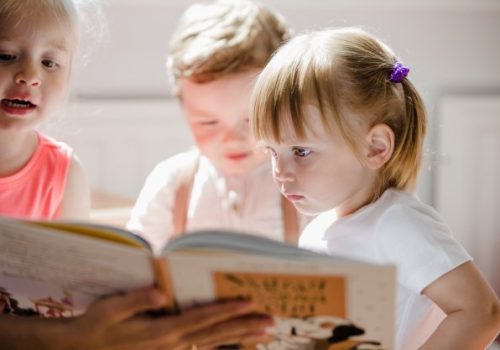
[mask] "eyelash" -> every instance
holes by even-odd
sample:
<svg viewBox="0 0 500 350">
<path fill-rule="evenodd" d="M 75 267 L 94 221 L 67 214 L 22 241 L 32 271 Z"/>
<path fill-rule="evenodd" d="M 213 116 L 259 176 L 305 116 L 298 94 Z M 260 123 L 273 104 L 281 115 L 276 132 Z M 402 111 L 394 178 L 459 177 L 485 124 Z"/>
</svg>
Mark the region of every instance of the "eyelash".
<svg viewBox="0 0 500 350">
<path fill-rule="evenodd" d="M 60 66 L 57 62 L 51 59 L 43 59 L 42 58 L 41 63 L 46 69 L 53 70 L 59 68 Z M 13 61 L 17 59 L 17 56 L 12 54 L 0 54 L 0 62 L 4 62 L 7 63 Z"/>
<path fill-rule="evenodd" d="M 15 57 L 17 56 L 10 54 L 0 54 L 0 61 L 5 62 L 11 61 L 17 58 Z"/>
<path fill-rule="evenodd" d="M 298 147 L 294 147 L 293 146 L 292 151 L 295 157 L 301 158 L 305 158 L 309 156 L 312 152 L 312 151 L 306 148 Z M 275 150 L 268 146 L 264 149 L 266 149 L 266 152 L 272 153 L 271 154 L 273 158 L 277 158 L 277 154 Z M 300 154 L 302 153 L 307 153 L 305 154 Z"/>
<path fill-rule="evenodd" d="M 273 158 L 277 158 L 277 152 L 276 154 L 275 150 L 268 146 L 267 147 L 266 145 L 265 150 L 266 153 L 270 153 Z"/>
<path fill-rule="evenodd" d="M 55 69 L 60 67 L 60 65 L 53 60 L 49 59 L 45 59 L 43 60 L 42 61 L 42 65 L 48 69 Z M 53 66 L 48 66 L 51 65 Z"/>
<path fill-rule="evenodd" d="M 299 147 L 295 147 L 291 150 L 293 150 L 294 156 L 301 158 L 304 158 L 310 155 L 312 151 L 306 148 Z M 305 154 L 300 154 L 302 153 L 307 153 Z"/>
<path fill-rule="evenodd" d="M 212 126 L 217 124 L 219 122 L 215 120 L 210 120 L 208 121 L 202 121 L 198 124 L 205 126 Z"/>
</svg>

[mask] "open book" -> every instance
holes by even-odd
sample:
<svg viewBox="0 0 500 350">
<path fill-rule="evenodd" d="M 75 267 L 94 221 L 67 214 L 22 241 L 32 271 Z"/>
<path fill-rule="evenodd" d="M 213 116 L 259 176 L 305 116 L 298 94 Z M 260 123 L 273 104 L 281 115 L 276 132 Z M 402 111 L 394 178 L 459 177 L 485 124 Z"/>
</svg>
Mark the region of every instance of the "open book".
<svg viewBox="0 0 500 350">
<path fill-rule="evenodd" d="M 46 317 L 70 317 L 82 313 L 91 302 L 101 296 L 157 284 L 169 295 L 169 308 L 181 310 L 186 306 L 218 299 L 240 297 L 253 299 L 261 312 L 272 314 L 276 320 L 276 325 L 269 329 L 271 336 L 268 344 L 254 345 L 258 349 L 393 349 L 395 322 L 395 267 L 374 265 L 326 256 L 253 235 L 219 231 L 208 231 L 186 234 L 169 243 L 159 256 L 154 256 L 146 242 L 132 233 L 115 228 L 84 223 L 34 222 L 0 218 L 0 309 L 5 313 Z"/>
</svg>

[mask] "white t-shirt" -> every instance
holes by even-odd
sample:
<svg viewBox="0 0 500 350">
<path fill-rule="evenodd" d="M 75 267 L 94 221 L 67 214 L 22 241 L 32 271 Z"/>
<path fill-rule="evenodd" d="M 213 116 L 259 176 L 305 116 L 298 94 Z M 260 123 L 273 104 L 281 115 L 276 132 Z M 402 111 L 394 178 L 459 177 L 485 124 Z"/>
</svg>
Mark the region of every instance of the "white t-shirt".
<svg viewBox="0 0 500 350">
<path fill-rule="evenodd" d="M 264 164 L 243 177 L 227 178 L 222 175 L 205 156 L 200 155 L 198 167 L 194 179 L 188 206 L 186 231 L 190 231 L 202 229 L 226 229 L 262 235 L 275 240 L 284 240 L 281 195 L 273 181 L 270 162 Z M 152 244 L 156 252 L 165 245 L 174 230 L 172 216 L 172 212 L 179 173 L 183 167 L 189 166 L 193 158 L 193 151 L 188 151 L 174 156 L 158 164 L 148 177 L 132 211 L 127 228 L 136 232 Z M 301 216 L 301 227 L 305 227 L 305 219 Z"/>
<path fill-rule="evenodd" d="M 434 331 L 446 315 L 431 300 L 421 294 L 422 290 L 438 278 L 471 258 L 461 245 L 453 239 L 447 225 L 438 213 L 431 207 L 422 203 L 416 196 L 407 192 L 388 189 L 378 200 L 343 218 L 337 219 L 334 211 L 325 212 L 314 219 L 306 228 L 300 238 L 299 246 L 326 254 L 340 256 L 378 264 L 393 264 L 397 266 L 397 296 L 396 350 L 418 349 Z"/>
</svg>

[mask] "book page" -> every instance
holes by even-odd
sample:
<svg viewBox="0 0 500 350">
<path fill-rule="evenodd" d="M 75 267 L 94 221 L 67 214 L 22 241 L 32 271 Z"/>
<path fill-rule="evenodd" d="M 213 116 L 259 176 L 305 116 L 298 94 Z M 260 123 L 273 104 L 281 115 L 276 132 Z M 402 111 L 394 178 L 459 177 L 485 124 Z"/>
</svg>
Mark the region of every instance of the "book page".
<svg viewBox="0 0 500 350">
<path fill-rule="evenodd" d="M 275 316 L 276 324 L 269 332 L 273 338 L 267 344 L 255 344 L 250 348 L 267 349 L 344 349 L 353 348 L 358 345 L 363 349 L 389 350 L 394 348 L 395 312 L 395 268 L 386 266 L 377 266 L 357 263 L 316 261 L 295 261 L 262 256 L 213 252 L 209 253 L 178 252 L 170 254 L 168 258 L 173 285 L 174 292 L 181 307 L 212 300 L 239 297 L 251 299 L 258 305 L 258 310 Z"/>
<path fill-rule="evenodd" d="M 282 317 L 305 317 L 316 314 L 327 315 L 333 315 L 346 318 L 346 303 L 345 286 L 346 280 L 345 276 L 325 275 L 314 275 L 273 273 L 269 272 L 263 273 L 243 272 L 234 270 L 232 271 L 216 271 L 212 274 L 216 297 L 222 299 L 240 296 L 245 299 L 258 300 L 258 306 L 256 311 Z"/>
<path fill-rule="evenodd" d="M 100 296 L 152 285 L 154 280 L 148 251 L 70 233 L 53 232 L 47 229 L 37 227 L 2 224 L 0 228 L 0 295 L 11 304 L 17 304 L 18 310 L 38 310 L 41 316 L 51 317 L 55 315 L 65 316 L 79 314 L 87 307 L 88 303 Z"/>
</svg>

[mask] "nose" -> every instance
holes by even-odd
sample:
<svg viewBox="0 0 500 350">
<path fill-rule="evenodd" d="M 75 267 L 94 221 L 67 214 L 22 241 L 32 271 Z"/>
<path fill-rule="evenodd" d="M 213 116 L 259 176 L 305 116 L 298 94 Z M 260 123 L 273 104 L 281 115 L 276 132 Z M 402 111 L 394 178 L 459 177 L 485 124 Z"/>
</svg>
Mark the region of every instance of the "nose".
<svg viewBox="0 0 500 350">
<path fill-rule="evenodd" d="M 224 135 L 224 141 L 228 142 L 229 141 L 245 141 L 249 139 L 250 138 L 250 134 L 248 125 L 245 123 L 236 123 L 232 125 L 227 125 Z"/>
<path fill-rule="evenodd" d="M 276 158 L 273 158 L 273 174 L 276 181 L 280 183 L 289 182 L 293 181 L 293 173 L 291 165 L 284 159 L 278 157 L 274 157 Z"/>
<path fill-rule="evenodd" d="M 30 86 L 40 86 L 41 82 L 41 78 L 38 70 L 33 63 L 26 63 L 21 67 L 20 71 L 16 74 L 15 79 L 16 83 L 18 84 L 22 84 Z"/>
</svg>

